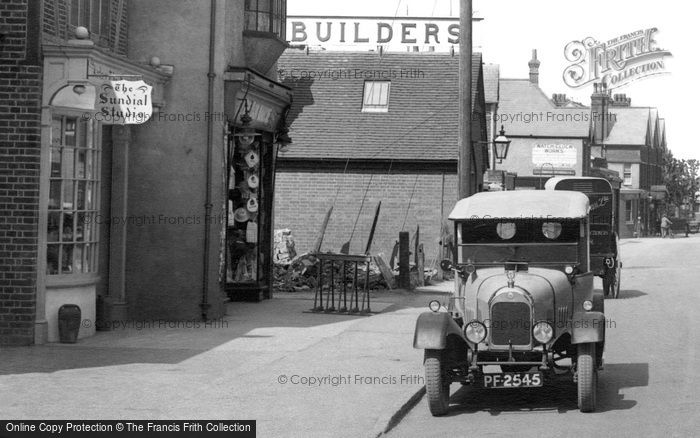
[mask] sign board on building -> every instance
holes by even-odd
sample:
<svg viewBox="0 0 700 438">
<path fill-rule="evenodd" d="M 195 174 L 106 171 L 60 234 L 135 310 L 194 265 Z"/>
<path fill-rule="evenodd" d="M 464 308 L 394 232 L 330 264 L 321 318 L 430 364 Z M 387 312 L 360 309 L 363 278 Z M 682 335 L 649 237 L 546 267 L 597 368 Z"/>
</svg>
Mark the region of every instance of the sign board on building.
<svg viewBox="0 0 700 438">
<path fill-rule="evenodd" d="M 459 19 L 455 17 L 428 17 L 406 18 L 384 17 L 342 17 L 288 16 L 287 27 L 287 40 L 294 44 L 305 44 L 311 46 L 321 46 L 366 45 L 374 47 L 379 45 L 430 46 L 437 47 L 442 46 L 446 47 L 459 44 Z"/>
<path fill-rule="evenodd" d="M 142 80 L 135 81 L 125 80 L 110 80 L 100 85 L 97 97 L 96 108 L 101 121 L 106 124 L 114 124 L 118 125 L 133 124 L 142 124 L 149 120 L 152 114 L 152 104 L 151 97 L 152 87 L 147 84 Z"/>
<path fill-rule="evenodd" d="M 532 151 L 532 162 L 535 167 L 544 166 L 550 166 L 554 168 L 572 168 L 576 166 L 577 162 L 577 148 L 571 144 L 549 143 L 540 143 L 534 145 Z"/>
</svg>

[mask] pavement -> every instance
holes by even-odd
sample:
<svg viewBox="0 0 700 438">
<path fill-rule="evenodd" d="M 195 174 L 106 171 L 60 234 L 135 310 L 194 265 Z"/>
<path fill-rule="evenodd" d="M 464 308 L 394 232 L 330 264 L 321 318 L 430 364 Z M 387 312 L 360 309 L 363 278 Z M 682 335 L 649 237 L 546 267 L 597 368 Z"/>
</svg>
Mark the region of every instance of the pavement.
<svg viewBox="0 0 700 438">
<path fill-rule="evenodd" d="M 423 352 L 412 348 L 413 329 L 418 314 L 426 310 L 427 302 L 450 289 L 450 282 L 414 291 L 372 292 L 372 310 L 378 312 L 368 317 L 306 312 L 313 306 L 313 293 L 277 293 L 273 299 L 258 303 L 228 303 L 226 317 L 207 326 L 202 323 L 177 326 L 159 321 L 131 321 L 72 344 L 50 344 L 27 347 L 0 348 L 0 418 L 36 420 L 64 419 L 222 419 L 257 419 L 257 436 L 304 436 L 377 437 L 395 425 L 412 406 L 419 402 L 424 392 L 422 360 Z"/>
</svg>

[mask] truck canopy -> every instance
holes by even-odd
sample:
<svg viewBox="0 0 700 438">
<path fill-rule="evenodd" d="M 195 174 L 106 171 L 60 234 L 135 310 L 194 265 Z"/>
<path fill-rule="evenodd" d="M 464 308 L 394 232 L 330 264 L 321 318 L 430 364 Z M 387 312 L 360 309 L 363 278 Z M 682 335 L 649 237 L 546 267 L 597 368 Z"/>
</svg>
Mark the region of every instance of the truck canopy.
<svg viewBox="0 0 700 438">
<path fill-rule="evenodd" d="M 478 193 L 458 201 L 449 216 L 449 220 L 510 219 L 575 219 L 587 217 L 589 210 L 589 198 L 582 193 L 570 191 L 534 190 L 522 190 L 518 191 L 488 192 Z"/>
</svg>

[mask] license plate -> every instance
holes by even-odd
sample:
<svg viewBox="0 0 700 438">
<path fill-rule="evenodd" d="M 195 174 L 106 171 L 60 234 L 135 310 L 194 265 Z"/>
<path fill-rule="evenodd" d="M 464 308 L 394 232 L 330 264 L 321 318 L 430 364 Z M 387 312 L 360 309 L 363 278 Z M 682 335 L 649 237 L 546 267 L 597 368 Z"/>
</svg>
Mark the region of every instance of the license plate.
<svg viewBox="0 0 700 438">
<path fill-rule="evenodd" d="M 541 372 L 522 372 L 520 373 L 510 373 L 488 374 L 484 374 L 483 378 L 484 388 L 512 388 L 535 387 L 539 387 L 543 386 L 543 378 Z"/>
</svg>

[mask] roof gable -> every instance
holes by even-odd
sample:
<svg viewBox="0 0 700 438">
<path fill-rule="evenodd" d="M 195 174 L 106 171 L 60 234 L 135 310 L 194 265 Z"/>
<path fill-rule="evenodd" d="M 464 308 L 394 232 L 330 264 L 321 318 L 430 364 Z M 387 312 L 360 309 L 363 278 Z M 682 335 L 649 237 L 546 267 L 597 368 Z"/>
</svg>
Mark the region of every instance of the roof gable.
<svg viewBox="0 0 700 438">
<path fill-rule="evenodd" d="M 537 84 L 532 83 L 529 79 L 500 79 L 500 99 L 498 113 L 498 123 L 503 125 L 507 136 L 512 137 L 574 137 L 587 138 L 589 134 L 590 109 L 586 107 L 577 108 L 557 107 L 544 93 Z"/>
</svg>

